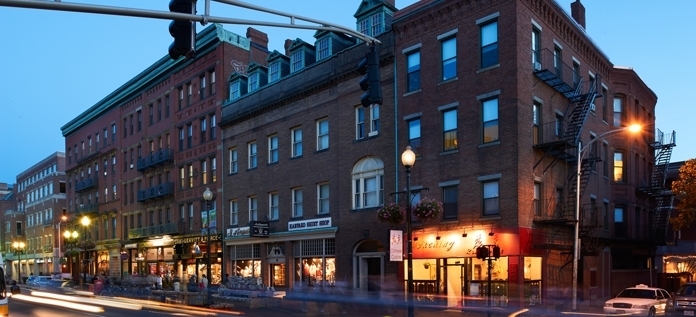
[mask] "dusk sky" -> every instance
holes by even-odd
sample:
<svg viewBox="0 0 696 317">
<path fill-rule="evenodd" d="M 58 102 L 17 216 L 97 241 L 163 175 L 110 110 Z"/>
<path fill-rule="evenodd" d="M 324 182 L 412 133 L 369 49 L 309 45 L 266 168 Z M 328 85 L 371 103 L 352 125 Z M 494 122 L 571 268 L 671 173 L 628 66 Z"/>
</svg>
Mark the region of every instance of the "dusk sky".
<svg viewBox="0 0 696 317">
<path fill-rule="evenodd" d="M 16 176 L 57 151 L 64 151 L 64 140 L 60 128 L 165 55 L 172 39 L 168 31 L 169 20 L 140 18 L 44 10 L 0 7 L 0 26 L 4 31 L 0 37 L 3 48 L 0 52 L 0 116 L 2 160 L 0 166 L 0 182 L 15 183 Z M 696 9 L 696 1 L 678 0 L 666 1 L 671 5 L 656 5 L 654 0 L 581 0 L 586 9 L 587 33 L 616 66 L 632 67 L 657 96 L 656 127 L 667 133 L 677 131 L 677 145 L 674 149 L 671 162 L 696 158 L 696 124 L 690 122 L 696 111 L 690 108 L 695 105 L 688 94 L 696 88 L 689 78 L 696 75 L 696 64 L 691 60 L 696 51 L 696 26 L 690 21 Z M 361 0 L 256 0 L 247 2 L 356 29 L 354 15 Z M 211 16 L 289 23 L 289 19 L 212 1 Z M 252 26 L 268 34 L 270 50 L 283 51 L 284 40 L 300 38 L 312 44 L 314 31 L 271 27 Z M 104 5 L 164 11 L 168 12 L 168 0 L 71 0 L 66 2 Z M 243 36 L 249 26 L 226 24 L 226 29 Z M 404 8 L 418 0 L 396 0 L 396 8 Z M 569 13 L 571 0 L 556 0 Z M 199 14 L 203 13 L 205 1 L 198 1 Z M 198 32 L 205 27 L 198 24 Z M 297 24 L 309 24 L 298 20 Z"/>
</svg>

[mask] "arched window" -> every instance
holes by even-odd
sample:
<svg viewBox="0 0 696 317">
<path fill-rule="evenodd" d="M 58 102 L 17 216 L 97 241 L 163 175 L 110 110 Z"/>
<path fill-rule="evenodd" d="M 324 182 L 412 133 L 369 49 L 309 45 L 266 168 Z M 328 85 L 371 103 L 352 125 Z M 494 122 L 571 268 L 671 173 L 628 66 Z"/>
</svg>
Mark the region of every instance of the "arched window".
<svg viewBox="0 0 696 317">
<path fill-rule="evenodd" d="M 354 196 L 353 209 L 358 209 L 376 207 L 383 203 L 383 171 L 384 167 L 383 163 L 379 158 L 368 157 L 358 161 L 354 167 L 352 175 L 353 181 L 353 192 Z"/>
</svg>

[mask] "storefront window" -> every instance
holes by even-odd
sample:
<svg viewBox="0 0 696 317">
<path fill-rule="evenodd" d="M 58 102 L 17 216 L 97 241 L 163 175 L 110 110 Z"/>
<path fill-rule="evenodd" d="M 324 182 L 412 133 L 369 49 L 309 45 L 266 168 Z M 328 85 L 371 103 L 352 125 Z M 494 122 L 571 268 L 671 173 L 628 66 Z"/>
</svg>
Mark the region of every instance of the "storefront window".
<svg viewBox="0 0 696 317">
<path fill-rule="evenodd" d="M 232 275 L 244 277 L 259 277 L 261 273 L 261 265 L 260 244 L 253 244 L 251 245 L 238 245 L 231 248 Z"/>
<path fill-rule="evenodd" d="M 298 241 L 295 250 L 295 282 L 297 285 L 320 286 L 335 286 L 336 278 L 335 245 L 335 239 L 316 239 L 308 240 Z"/>
<path fill-rule="evenodd" d="M 526 304 L 530 306 L 541 304 L 541 291 L 542 257 L 524 257 L 524 295 Z"/>
</svg>

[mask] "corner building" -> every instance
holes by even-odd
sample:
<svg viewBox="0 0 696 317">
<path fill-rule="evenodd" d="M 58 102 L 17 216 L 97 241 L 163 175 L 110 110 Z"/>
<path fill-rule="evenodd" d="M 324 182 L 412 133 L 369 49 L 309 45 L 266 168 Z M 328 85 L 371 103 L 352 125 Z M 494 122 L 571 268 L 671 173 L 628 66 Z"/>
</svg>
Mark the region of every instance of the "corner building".
<svg viewBox="0 0 696 317">
<path fill-rule="evenodd" d="M 219 226 L 223 218 L 216 210 L 221 200 L 220 139 L 217 123 L 220 117 L 220 105 L 228 98 L 223 82 L 242 65 L 248 64 L 256 58 L 265 60 L 267 54 L 265 34 L 249 28 L 247 38 L 234 34 L 216 23 L 197 33 L 197 58 L 173 60 L 165 56 L 62 127 L 66 144 L 68 229 L 79 233 L 74 242 L 83 260 L 76 270 L 82 274 L 104 274 L 120 278 L 132 275 L 163 274 L 167 276 L 179 276 L 184 280 L 194 274 L 200 278 L 206 271 L 207 252 L 212 252 L 212 283 L 220 282 L 222 275 L 222 265 Z M 211 224 L 211 245 L 207 245 L 203 227 Z M 213 192 L 213 199 L 207 204 L 202 197 L 207 187 Z M 88 239 L 96 243 L 80 248 L 79 243 Z M 89 219 L 86 226 L 81 222 L 85 216 Z"/>
<path fill-rule="evenodd" d="M 657 97 L 633 70 L 615 66 L 585 32 L 585 9 L 579 1 L 572 3 L 572 17 L 552 0 L 496 1 L 421 1 L 397 11 L 392 1 L 361 1 L 355 15 L 357 30 L 380 39 L 382 105 L 361 106 L 357 66 L 369 48 L 362 43 L 347 42 L 336 34 L 316 32 L 314 45 L 299 40 L 286 42 L 286 53 L 272 52 L 266 61 L 229 77 L 230 99 L 222 105 L 224 213 L 229 216 L 223 243 L 234 275 L 262 278 L 266 285 L 287 288 L 346 286 L 356 292 L 406 289 L 406 261 L 390 261 L 390 229 L 405 230 L 405 226 L 380 223 L 375 215 L 380 206 L 393 201 L 404 204 L 405 174 L 399 157 L 408 144 L 418 157 L 410 173 L 413 203 L 427 197 L 442 202 L 444 211 L 436 220 L 413 223 L 413 281 L 417 297 L 454 307 L 486 305 L 489 297 L 493 306 L 533 306 L 560 299 L 570 302 L 573 272 L 573 253 L 577 250 L 578 301 L 597 304 L 626 286 L 651 282 L 654 247 L 667 243 L 667 219 L 663 213 L 664 163 L 670 159 L 674 133 L 663 133 L 654 127 Z M 500 257 L 491 261 L 476 258 L 476 247 L 499 246 Z M 625 128 L 635 122 L 645 127 L 641 135 L 631 135 Z M 575 222 L 578 226 L 578 244 L 574 244 Z"/>
</svg>

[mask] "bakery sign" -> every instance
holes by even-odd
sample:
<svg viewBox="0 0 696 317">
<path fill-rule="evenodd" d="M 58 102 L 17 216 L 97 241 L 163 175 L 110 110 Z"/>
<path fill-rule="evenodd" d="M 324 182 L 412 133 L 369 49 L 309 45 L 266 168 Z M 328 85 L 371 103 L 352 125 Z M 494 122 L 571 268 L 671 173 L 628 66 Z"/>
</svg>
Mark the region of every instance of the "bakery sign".
<svg viewBox="0 0 696 317">
<path fill-rule="evenodd" d="M 326 218 L 323 218 L 307 220 L 288 222 L 288 231 L 292 231 L 312 229 L 325 228 L 331 227 L 331 218 L 330 217 Z"/>
</svg>

